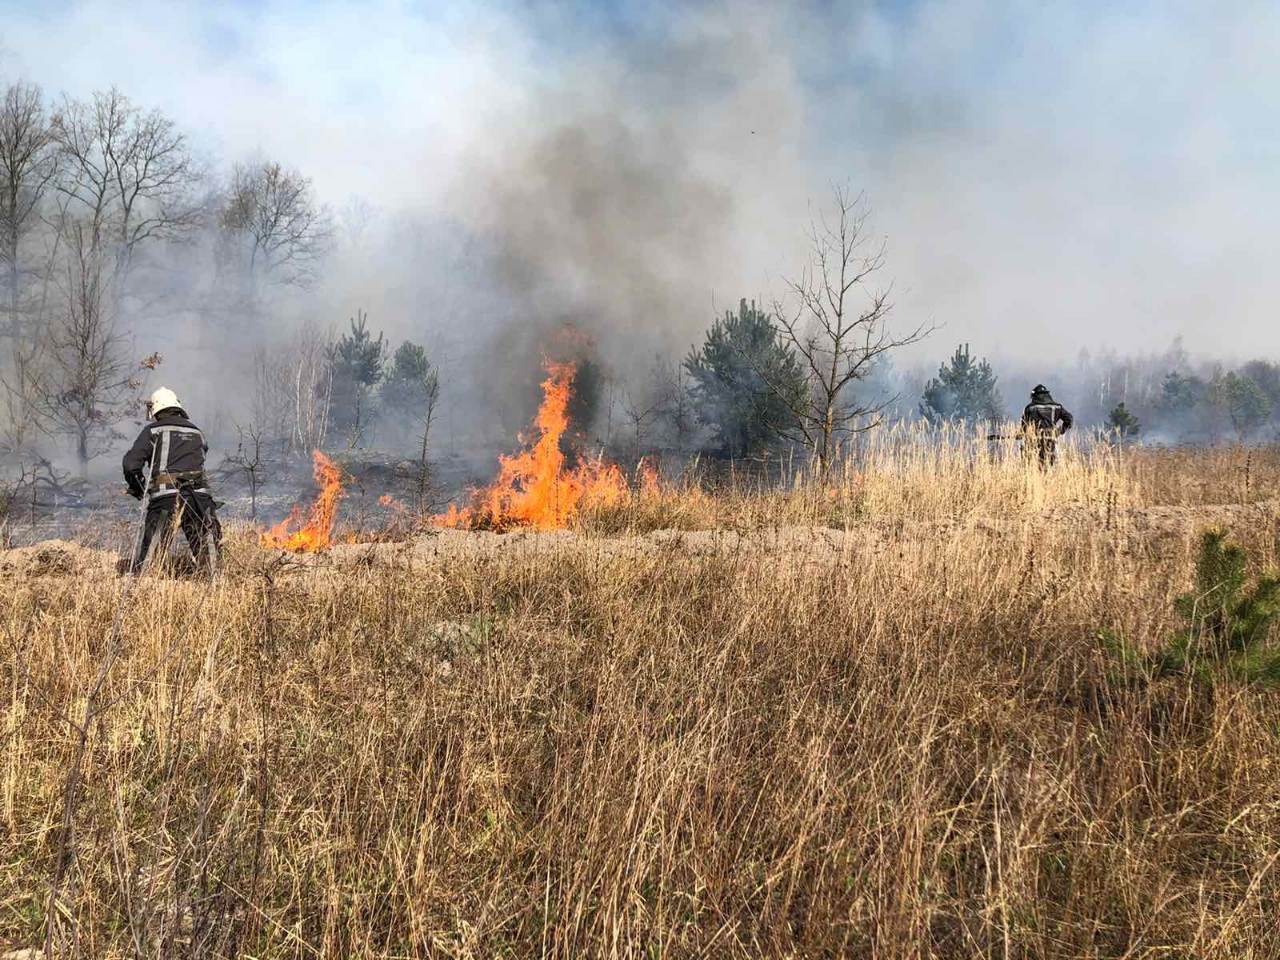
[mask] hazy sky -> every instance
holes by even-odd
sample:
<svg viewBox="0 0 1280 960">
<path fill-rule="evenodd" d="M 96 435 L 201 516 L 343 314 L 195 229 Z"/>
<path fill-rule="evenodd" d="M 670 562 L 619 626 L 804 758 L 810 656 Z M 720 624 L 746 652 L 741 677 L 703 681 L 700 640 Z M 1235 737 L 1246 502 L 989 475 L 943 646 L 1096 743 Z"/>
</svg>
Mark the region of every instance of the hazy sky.
<svg viewBox="0 0 1280 960">
<path fill-rule="evenodd" d="M 527 165 L 505 162 L 568 117 L 609 114 L 625 127 L 636 150 L 661 152 L 670 141 L 675 162 L 697 174 L 700 195 L 725 197 L 723 264 L 705 252 L 690 255 L 689 294 L 721 303 L 772 289 L 796 265 L 808 197 L 820 200 L 833 178 L 868 192 L 876 230 L 886 235 L 901 316 L 945 324 L 931 355 L 962 339 L 993 356 L 1072 355 L 1082 345 L 1154 351 L 1181 333 L 1190 347 L 1224 356 L 1280 355 L 1276 225 L 1280 218 L 1280 5 L 1273 2 L 1041 3 L 987 0 L 881 3 L 486 3 L 182 2 L 178 0 L 0 0 L 0 78 L 22 77 L 76 96 L 109 84 L 172 115 L 218 164 L 261 152 L 303 169 L 335 207 L 357 194 L 386 210 L 437 211 L 492 222 L 479 193 L 537 205 L 537 192 L 508 189 L 502 177 L 527 177 Z M 680 259 L 679 241 L 658 225 L 654 237 Z M 574 178 L 570 161 L 555 176 Z"/>
</svg>

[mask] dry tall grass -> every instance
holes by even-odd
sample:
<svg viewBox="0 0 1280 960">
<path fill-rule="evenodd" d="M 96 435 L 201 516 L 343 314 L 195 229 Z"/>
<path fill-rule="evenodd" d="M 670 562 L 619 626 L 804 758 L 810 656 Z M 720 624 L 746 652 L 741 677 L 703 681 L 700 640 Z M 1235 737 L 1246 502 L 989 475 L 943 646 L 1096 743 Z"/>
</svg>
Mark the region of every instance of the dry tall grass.
<svg viewBox="0 0 1280 960">
<path fill-rule="evenodd" d="M 282 566 L 240 534 L 218 585 L 145 577 L 116 616 L 122 583 L 109 576 L 10 576 L 0 601 L 6 644 L 0 726 L 0 946 L 49 945 L 58 956 L 340 957 L 715 956 L 1274 958 L 1280 956 L 1280 703 L 1268 691 L 1167 680 L 1146 688 L 1118 684 L 1094 636 L 1104 627 L 1151 645 L 1177 628 L 1170 600 L 1188 585 L 1195 530 L 1204 522 L 1227 523 L 1263 562 L 1276 560 L 1276 454 L 1253 453 L 1247 490 L 1231 475 L 1249 454 L 1141 455 L 1071 451 L 1050 475 L 964 444 L 928 450 L 886 433 L 834 487 L 797 483 L 780 493 L 706 495 L 677 489 L 585 518 L 578 537 L 510 537 L 502 550 L 470 549 L 481 538 L 457 534 L 397 554 L 353 547 L 299 567 Z M 659 537 L 640 532 L 664 525 L 689 532 Z"/>
</svg>

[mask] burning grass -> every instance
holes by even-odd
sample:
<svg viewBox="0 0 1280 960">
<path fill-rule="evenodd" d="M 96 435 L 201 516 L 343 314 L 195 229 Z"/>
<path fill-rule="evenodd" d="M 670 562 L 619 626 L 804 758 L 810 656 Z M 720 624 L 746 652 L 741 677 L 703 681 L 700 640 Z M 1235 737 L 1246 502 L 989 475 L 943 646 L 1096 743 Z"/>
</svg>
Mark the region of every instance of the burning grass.
<svg viewBox="0 0 1280 960">
<path fill-rule="evenodd" d="M 326 455 L 317 450 L 313 452 L 314 477 L 318 490 L 315 500 L 308 509 L 298 505 L 283 521 L 261 534 L 260 541 L 264 547 L 298 553 L 316 552 L 327 549 L 333 544 L 333 530 L 339 503 L 343 493 L 341 470 Z"/>
<path fill-rule="evenodd" d="M 535 433 L 527 449 L 511 456 L 500 456 L 498 477 L 486 488 L 474 492 L 471 505 L 460 509 L 452 505 L 447 513 L 432 519 L 442 527 L 500 530 L 521 526 L 542 530 L 563 529 L 575 519 L 580 509 L 616 504 L 627 498 L 628 488 L 620 469 L 598 457 L 582 456 L 575 465 L 569 465 L 562 445 L 570 423 L 568 413 L 576 368 L 570 363 L 553 363 L 547 365 L 547 378 L 542 382 L 543 398 L 533 424 Z"/>
<path fill-rule="evenodd" d="M 1241 502 L 1152 504 L 1182 485 L 1167 475 L 1158 484 L 1108 452 L 1073 453 L 1051 478 L 1013 462 L 909 449 L 888 433 L 840 483 L 714 494 L 673 482 L 579 514 L 570 532 L 493 534 L 445 530 L 411 543 L 341 547 L 303 558 L 265 551 L 248 530 L 230 538 L 226 575 L 211 591 L 199 582 L 145 578 L 124 607 L 120 647 L 96 699 L 67 835 L 62 820 L 87 696 L 110 653 L 117 580 L 11 572 L 0 605 L 7 640 L 0 719 L 0 947 L 36 946 L 50 922 L 62 955 L 437 957 L 524 956 L 1184 957 L 1265 959 L 1280 955 L 1280 766 L 1278 694 L 1229 684 L 1207 688 L 1172 678 L 1139 688 L 1116 680 L 1095 637 L 1105 627 L 1151 649 L 1180 625 L 1171 601 L 1189 586 L 1198 527 L 1224 522 L 1262 563 L 1277 560 L 1276 485 Z M 54 911 L 48 899 L 60 849 L 69 855 Z"/>
</svg>

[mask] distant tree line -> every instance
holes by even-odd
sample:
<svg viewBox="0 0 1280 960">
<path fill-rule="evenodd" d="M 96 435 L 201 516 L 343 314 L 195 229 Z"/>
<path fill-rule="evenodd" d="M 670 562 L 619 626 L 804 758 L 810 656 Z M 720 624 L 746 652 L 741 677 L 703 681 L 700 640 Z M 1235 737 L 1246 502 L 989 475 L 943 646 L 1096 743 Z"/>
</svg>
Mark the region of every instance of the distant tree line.
<svg viewBox="0 0 1280 960">
<path fill-rule="evenodd" d="M 1084 355 L 1075 369 L 1042 370 L 1034 379 L 1052 384 L 1056 395 L 1076 412 L 1078 422 L 1120 440 L 1146 439 L 1155 442 L 1280 442 L 1280 364 L 1259 358 L 1233 367 L 1193 363 L 1178 341 L 1165 353 L 1139 359 L 1108 359 L 1098 364 Z M 743 300 L 736 314 L 727 313 L 712 324 L 702 345 L 686 359 L 698 421 L 708 429 L 709 450 L 732 456 L 750 456 L 788 442 L 795 434 L 794 405 L 813 388 L 804 363 L 791 344 L 780 337 L 777 317 Z M 992 362 L 973 353 L 969 344 L 961 344 L 920 389 L 914 410 L 899 401 L 913 392 L 912 384 L 897 376 L 883 359 L 872 369 L 886 376 L 870 376 L 857 384 L 865 388 L 881 380 L 877 393 L 882 410 L 896 420 L 919 418 L 930 424 L 994 424 L 1019 417 L 1022 402 L 1007 406 Z"/>
<path fill-rule="evenodd" d="M 1280 438 L 1280 364 L 1260 358 L 1233 365 L 1194 360 L 1177 339 L 1167 350 L 1147 356 L 1121 357 L 1105 354 L 1095 358 L 1083 352 L 1074 370 L 1062 372 L 1076 386 L 1080 411 L 1088 422 L 1102 423 L 1129 436 L 1142 436 L 1153 441 L 1202 443 L 1226 440 L 1245 443 L 1277 442 Z"/>
</svg>

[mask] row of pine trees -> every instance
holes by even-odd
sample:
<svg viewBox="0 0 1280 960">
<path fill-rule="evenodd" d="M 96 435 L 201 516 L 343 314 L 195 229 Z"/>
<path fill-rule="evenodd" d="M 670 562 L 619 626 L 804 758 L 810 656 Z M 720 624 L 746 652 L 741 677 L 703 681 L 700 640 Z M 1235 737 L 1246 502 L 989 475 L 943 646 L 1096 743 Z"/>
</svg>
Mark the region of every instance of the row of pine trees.
<svg viewBox="0 0 1280 960">
<path fill-rule="evenodd" d="M 795 398 L 805 391 L 805 373 L 798 357 L 779 340 L 769 314 L 744 300 L 736 313 L 727 312 L 713 323 L 700 347 L 689 354 L 683 367 L 690 379 L 695 418 L 712 432 L 713 444 L 723 453 L 737 457 L 757 452 L 786 434 Z M 1101 428 L 1115 437 L 1133 439 L 1148 435 L 1168 441 L 1233 439 L 1243 442 L 1271 440 L 1280 434 L 1280 365 L 1257 359 L 1234 369 L 1193 372 L 1184 356 L 1176 369 L 1168 369 L 1153 390 L 1135 391 L 1135 400 L 1121 399 L 1104 408 Z M 997 374 L 988 359 L 974 355 L 969 344 L 960 344 L 926 384 L 916 408 L 897 406 L 899 415 L 918 415 L 930 424 L 997 422 L 1019 415 L 1021 409 L 1010 409 L 1002 395 Z M 1075 397 L 1059 396 L 1069 406 Z"/>
</svg>

